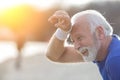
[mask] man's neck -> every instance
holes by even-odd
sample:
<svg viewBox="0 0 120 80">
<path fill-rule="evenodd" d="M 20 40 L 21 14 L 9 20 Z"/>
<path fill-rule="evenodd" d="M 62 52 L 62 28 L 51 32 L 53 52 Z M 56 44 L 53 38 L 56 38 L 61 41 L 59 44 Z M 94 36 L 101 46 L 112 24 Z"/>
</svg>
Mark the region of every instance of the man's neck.
<svg viewBox="0 0 120 80">
<path fill-rule="evenodd" d="M 97 61 L 102 61 L 107 57 L 108 53 L 108 48 L 111 42 L 112 38 L 112 36 L 107 36 L 102 42 L 102 44 L 99 51 L 98 52 Z"/>
</svg>

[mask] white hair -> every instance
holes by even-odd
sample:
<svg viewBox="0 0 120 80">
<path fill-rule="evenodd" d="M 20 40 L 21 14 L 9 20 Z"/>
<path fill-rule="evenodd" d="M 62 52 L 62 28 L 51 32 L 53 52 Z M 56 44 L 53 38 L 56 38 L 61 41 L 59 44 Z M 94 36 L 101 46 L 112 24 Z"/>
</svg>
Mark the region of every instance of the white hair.
<svg viewBox="0 0 120 80">
<path fill-rule="evenodd" d="M 76 19 L 77 19 L 81 16 L 85 16 L 88 20 L 89 24 L 90 22 L 91 27 L 91 31 L 94 32 L 96 28 L 96 27 L 101 26 L 102 27 L 104 31 L 106 36 L 111 35 L 113 34 L 113 30 L 112 26 L 111 26 L 102 14 L 95 10 L 84 10 L 86 11 L 79 12 L 74 15 L 71 19 L 71 23 L 74 24 Z"/>
</svg>

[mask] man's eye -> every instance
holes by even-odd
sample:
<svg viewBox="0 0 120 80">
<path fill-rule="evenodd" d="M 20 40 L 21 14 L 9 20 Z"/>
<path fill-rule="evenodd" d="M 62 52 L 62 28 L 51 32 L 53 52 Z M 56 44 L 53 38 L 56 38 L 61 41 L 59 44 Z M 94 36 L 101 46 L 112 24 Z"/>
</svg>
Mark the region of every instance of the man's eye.
<svg viewBox="0 0 120 80">
<path fill-rule="evenodd" d="M 77 40 L 79 40 L 79 41 L 83 39 L 80 37 L 78 37 Z"/>
</svg>

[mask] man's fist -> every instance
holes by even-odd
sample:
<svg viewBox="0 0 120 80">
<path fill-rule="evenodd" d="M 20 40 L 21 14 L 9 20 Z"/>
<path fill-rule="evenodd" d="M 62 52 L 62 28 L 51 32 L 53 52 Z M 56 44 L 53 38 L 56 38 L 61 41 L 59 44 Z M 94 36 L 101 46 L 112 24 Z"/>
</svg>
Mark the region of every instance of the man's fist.
<svg viewBox="0 0 120 80">
<path fill-rule="evenodd" d="M 48 20 L 48 21 L 54 25 L 56 27 L 62 29 L 62 30 L 67 32 L 68 31 L 70 30 L 71 26 L 70 15 L 69 17 L 68 13 L 62 10 L 59 10 L 55 12 Z"/>
</svg>

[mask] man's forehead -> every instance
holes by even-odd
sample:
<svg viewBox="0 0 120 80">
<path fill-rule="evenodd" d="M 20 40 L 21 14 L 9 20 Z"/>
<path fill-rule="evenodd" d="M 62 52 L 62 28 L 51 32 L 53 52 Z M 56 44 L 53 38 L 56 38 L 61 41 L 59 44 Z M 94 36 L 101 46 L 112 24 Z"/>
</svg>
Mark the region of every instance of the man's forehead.
<svg viewBox="0 0 120 80">
<path fill-rule="evenodd" d="M 89 22 L 87 18 L 85 17 L 80 17 L 76 19 L 72 22 L 72 27 L 84 24 L 88 24 Z"/>
<path fill-rule="evenodd" d="M 86 22 L 78 22 L 73 25 L 72 24 L 72 28 L 71 33 L 75 31 L 77 31 L 80 30 L 78 31 L 85 30 L 89 30 L 90 28 L 90 24 L 89 23 L 85 21 Z"/>
</svg>

